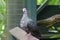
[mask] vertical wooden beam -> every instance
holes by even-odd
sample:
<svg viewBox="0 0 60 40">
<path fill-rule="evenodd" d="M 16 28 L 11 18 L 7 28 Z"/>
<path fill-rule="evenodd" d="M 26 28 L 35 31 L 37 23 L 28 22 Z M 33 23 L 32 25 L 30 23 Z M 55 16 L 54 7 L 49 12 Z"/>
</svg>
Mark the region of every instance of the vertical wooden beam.
<svg viewBox="0 0 60 40">
<path fill-rule="evenodd" d="M 20 19 L 22 15 L 22 9 L 24 6 L 24 0 L 7 0 L 7 37 L 8 35 L 7 40 L 18 40 L 14 38 L 13 38 L 11 34 L 10 35 L 9 30 L 17 26 L 19 26 Z"/>
<path fill-rule="evenodd" d="M 28 10 L 28 14 L 30 18 L 32 18 L 36 23 L 36 15 L 37 17 L 36 11 L 36 7 L 37 3 L 36 2 L 38 1 L 34 0 L 26 0 L 25 5 L 25 6 Z"/>
</svg>

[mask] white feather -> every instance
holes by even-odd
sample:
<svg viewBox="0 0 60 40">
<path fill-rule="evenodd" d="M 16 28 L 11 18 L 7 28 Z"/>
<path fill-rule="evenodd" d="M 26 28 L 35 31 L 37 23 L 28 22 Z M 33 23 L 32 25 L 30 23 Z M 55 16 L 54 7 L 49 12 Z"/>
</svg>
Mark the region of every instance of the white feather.
<svg viewBox="0 0 60 40">
<path fill-rule="evenodd" d="M 20 27 L 27 27 L 27 23 L 33 20 L 28 17 L 26 8 L 23 8 L 23 11 L 24 13 L 20 22 Z"/>
</svg>

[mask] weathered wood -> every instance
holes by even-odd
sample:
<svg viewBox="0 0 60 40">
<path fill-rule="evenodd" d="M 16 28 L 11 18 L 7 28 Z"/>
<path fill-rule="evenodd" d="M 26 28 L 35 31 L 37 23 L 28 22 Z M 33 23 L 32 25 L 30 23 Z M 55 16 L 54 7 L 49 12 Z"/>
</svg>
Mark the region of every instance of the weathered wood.
<svg viewBox="0 0 60 40">
<path fill-rule="evenodd" d="M 48 27 L 54 25 L 56 23 L 60 22 L 60 14 L 55 14 L 57 15 L 53 15 L 52 17 L 44 19 L 37 21 L 37 24 L 40 25 L 46 25 Z"/>
<path fill-rule="evenodd" d="M 18 27 L 16 27 L 10 30 L 8 31 L 19 40 L 40 40 L 31 35 L 27 36 L 26 34 L 27 34 L 25 31 Z"/>
<path fill-rule="evenodd" d="M 7 40 L 18 40 L 14 38 L 13 39 L 12 34 L 11 36 L 8 30 L 11 30 L 9 29 L 16 27 L 14 26 L 19 26 L 19 22 L 23 12 L 22 11 L 22 7 L 23 9 L 25 2 L 24 4 L 24 0 L 7 0 Z"/>
</svg>

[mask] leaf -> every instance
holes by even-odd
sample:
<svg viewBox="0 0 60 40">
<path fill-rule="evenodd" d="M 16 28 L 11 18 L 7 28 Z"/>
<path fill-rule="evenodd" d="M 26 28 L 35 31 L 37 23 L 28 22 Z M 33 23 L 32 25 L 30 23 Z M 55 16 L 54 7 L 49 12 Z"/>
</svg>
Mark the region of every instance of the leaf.
<svg viewBox="0 0 60 40">
<path fill-rule="evenodd" d="M 56 27 L 58 28 L 56 29 L 60 31 L 60 27 Z"/>
<path fill-rule="evenodd" d="M 48 5 L 60 5 L 60 0 L 48 0 Z M 37 0 L 37 5 L 41 5 L 45 0 Z"/>
<path fill-rule="evenodd" d="M 49 38 L 59 38 L 59 36 L 55 35 L 54 35 Z"/>
</svg>

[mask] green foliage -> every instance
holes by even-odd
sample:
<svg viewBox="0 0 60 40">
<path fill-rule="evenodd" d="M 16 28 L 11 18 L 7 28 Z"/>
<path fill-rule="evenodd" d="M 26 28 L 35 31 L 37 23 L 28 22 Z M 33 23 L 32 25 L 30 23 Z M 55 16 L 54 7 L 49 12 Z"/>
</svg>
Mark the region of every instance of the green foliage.
<svg viewBox="0 0 60 40">
<path fill-rule="evenodd" d="M 53 28 L 50 29 L 55 29 L 55 27 L 54 26 L 50 26 Z"/>
<path fill-rule="evenodd" d="M 48 0 L 48 5 L 60 5 L 60 0 Z M 37 0 L 37 5 L 41 5 L 45 0 Z"/>
<path fill-rule="evenodd" d="M 49 38 L 60 38 L 60 35 L 53 35 Z"/>
<path fill-rule="evenodd" d="M 51 0 L 47 3 L 50 5 L 60 5 L 60 0 Z"/>
<path fill-rule="evenodd" d="M 58 28 L 56 29 L 60 31 L 60 27 L 56 27 Z"/>
<path fill-rule="evenodd" d="M 45 0 L 37 0 L 37 5 L 41 5 L 44 1 Z"/>
<path fill-rule="evenodd" d="M 4 36 L 2 36 L 5 32 L 5 25 L 6 19 L 5 21 L 6 17 L 6 4 L 5 0 L 0 0 L 0 38 Z"/>
<path fill-rule="evenodd" d="M 60 5 L 60 0 L 48 0 L 48 5 Z M 58 31 L 59 33 L 60 31 L 60 27 L 57 27 L 57 30 L 54 28 L 56 27 L 52 26 L 50 26 L 52 27 L 48 29 L 50 30 L 54 30 Z M 37 5 L 39 5 L 44 4 L 42 3 L 46 0 L 37 0 Z M 60 35 L 54 35 L 50 36 L 50 38 L 59 38 L 60 36 Z"/>
</svg>

